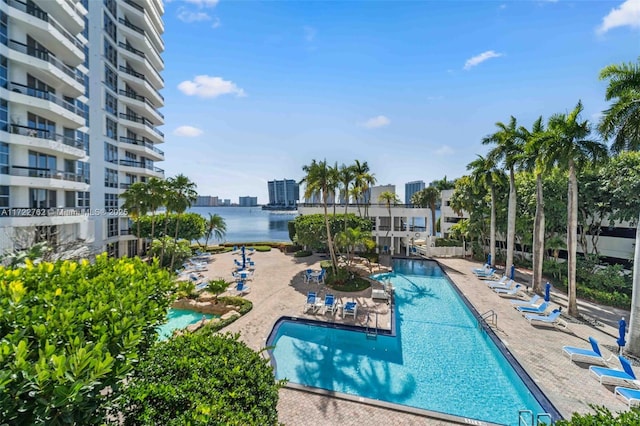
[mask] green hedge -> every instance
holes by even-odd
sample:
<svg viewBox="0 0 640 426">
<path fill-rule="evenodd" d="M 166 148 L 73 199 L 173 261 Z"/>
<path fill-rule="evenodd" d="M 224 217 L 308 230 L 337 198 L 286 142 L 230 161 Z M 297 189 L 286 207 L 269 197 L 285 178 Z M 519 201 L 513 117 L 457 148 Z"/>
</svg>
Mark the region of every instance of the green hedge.
<svg viewBox="0 0 640 426">
<path fill-rule="evenodd" d="M 635 426 L 640 425 L 640 407 L 632 407 L 630 410 L 621 412 L 615 415 L 606 408 L 592 405 L 590 407 L 595 410 L 595 413 L 585 414 L 574 413 L 570 420 L 559 420 L 554 424 L 557 426 Z"/>
<path fill-rule="evenodd" d="M 294 257 L 298 257 L 296 258 L 303 257 L 307 257 L 312 255 L 312 252 L 308 250 L 300 250 L 294 253 Z"/>
</svg>

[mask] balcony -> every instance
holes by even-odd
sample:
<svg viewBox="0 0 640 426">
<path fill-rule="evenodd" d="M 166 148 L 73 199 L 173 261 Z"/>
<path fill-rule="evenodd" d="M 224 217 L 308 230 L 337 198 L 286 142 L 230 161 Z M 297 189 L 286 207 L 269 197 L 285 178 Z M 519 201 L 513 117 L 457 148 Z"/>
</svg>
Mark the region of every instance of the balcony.
<svg viewBox="0 0 640 426">
<path fill-rule="evenodd" d="M 23 126 L 15 124 L 11 124 L 9 127 L 9 133 L 39 139 L 60 143 L 80 151 L 75 154 L 78 156 L 85 156 L 84 147 L 84 143 L 74 138 L 65 136 L 51 131 L 27 126 Z M 58 151 L 54 146 L 54 151 Z"/>
<path fill-rule="evenodd" d="M 123 66 L 119 66 L 119 70 L 123 73 L 129 76 L 134 77 L 134 79 L 129 79 L 134 85 L 138 85 L 151 95 L 152 100 L 155 101 L 154 103 L 158 108 L 164 104 L 164 98 L 159 92 L 153 85 L 151 81 L 143 74 L 136 71 L 132 68 Z"/>
<path fill-rule="evenodd" d="M 82 183 L 89 183 L 85 176 L 77 173 L 56 170 L 52 170 L 47 168 L 43 168 L 23 166 L 18 166 L 12 165 L 10 175 L 14 176 L 18 176 L 36 178 L 54 179 Z"/>
<path fill-rule="evenodd" d="M 136 168 L 140 168 L 152 171 L 152 172 L 164 175 L 164 170 L 160 168 L 156 167 L 152 164 L 131 160 L 121 159 L 116 162 L 121 166 L 132 167 Z"/>
<path fill-rule="evenodd" d="M 154 146 L 154 144 L 145 139 L 139 139 L 120 136 L 119 138 L 119 142 L 137 146 L 138 147 L 143 148 L 143 152 L 147 152 L 150 151 L 163 159 L 164 159 L 164 152 Z"/>
<path fill-rule="evenodd" d="M 124 4 L 125 3 L 130 6 L 135 10 L 140 13 L 144 15 L 145 13 L 145 12 L 144 8 L 133 1 L 131 0 L 124 0 Z"/>
<path fill-rule="evenodd" d="M 140 102 L 145 111 L 157 117 L 157 121 L 154 125 L 160 125 L 164 123 L 164 115 L 158 111 L 154 105 L 146 98 L 131 91 L 125 90 L 120 89 L 118 93 L 123 96 L 134 100 Z M 134 102 L 133 104 L 138 104 Z"/>
<path fill-rule="evenodd" d="M 122 113 L 119 113 L 119 118 L 127 120 L 143 125 L 145 129 L 150 130 L 156 136 L 161 138 L 159 139 L 164 139 L 164 133 L 154 127 L 153 123 L 149 120 L 144 117 L 138 115 Z"/>
<path fill-rule="evenodd" d="M 79 116 L 83 119 L 85 119 L 85 112 L 75 105 L 60 98 L 53 93 L 18 83 L 14 82 L 10 82 L 8 85 L 8 89 L 14 92 L 37 98 L 51 102 Z"/>
<path fill-rule="evenodd" d="M 144 36 L 146 36 L 145 34 L 145 30 L 133 24 L 129 21 L 125 19 L 119 17 L 118 22 L 122 24 L 126 27 Z"/>
</svg>

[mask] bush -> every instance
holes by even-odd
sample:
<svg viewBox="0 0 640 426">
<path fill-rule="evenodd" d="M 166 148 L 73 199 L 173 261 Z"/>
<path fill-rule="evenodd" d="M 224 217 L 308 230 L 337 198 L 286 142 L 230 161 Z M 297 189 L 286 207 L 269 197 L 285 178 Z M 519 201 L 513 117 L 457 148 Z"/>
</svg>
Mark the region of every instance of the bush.
<svg viewBox="0 0 640 426">
<path fill-rule="evenodd" d="M 458 240 L 439 238 L 438 237 L 435 241 L 435 247 L 462 247 L 463 243 L 462 242 Z"/>
<path fill-rule="evenodd" d="M 153 256 L 159 258 L 162 252 L 162 246 L 164 241 L 165 247 L 164 255 L 160 261 L 160 265 L 167 267 L 170 265 L 171 261 L 172 253 L 176 251 L 174 265 L 180 265 L 193 254 L 192 253 L 189 242 L 186 240 L 179 240 L 176 245 L 172 237 L 163 237 L 152 242 L 150 253 Z"/>
<path fill-rule="evenodd" d="M 183 335 L 158 344 L 143 359 L 126 387 L 121 407 L 125 425 L 277 425 L 278 421 L 277 405 L 278 399 L 278 390 L 284 383 L 275 380 L 272 369 L 267 360 L 238 340 L 239 334 L 218 335 L 210 332 Z"/>
<path fill-rule="evenodd" d="M 555 422 L 555 426 L 623 426 L 640 425 L 640 407 L 634 407 L 627 411 L 621 412 L 616 416 L 604 407 L 595 406 L 591 405 L 591 408 L 595 410 L 595 414 L 584 414 L 574 413 L 570 420 L 559 420 Z"/>
<path fill-rule="evenodd" d="M 196 240 L 202 237 L 205 233 L 206 219 L 199 214 L 195 213 L 181 213 L 178 229 L 178 239 L 185 239 L 189 241 Z M 140 222 L 140 232 L 142 237 L 151 238 L 152 219 L 154 221 L 154 233 L 153 238 L 160 238 L 164 232 L 165 224 L 167 218 L 165 214 L 159 214 L 154 216 L 148 215 L 143 216 L 133 223 L 132 228 L 133 233 L 137 233 L 137 223 Z M 178 215 L 174 213 L 168 214 L 167 231 L 167 236 L 174 237 L 176 225 L 178 221 Z"/>
<path fill-rule="evenodd" d="M 183 298 L 187 298 L 194 299 L 198 297 L 198 293 L 196 291 L 196 286 L 193 281 L 189 280 L 190 281 L 178 281 L 177 285 L 177 289 L 175 295 L 177 299 Z"/>
<path fill-rule="evenodd" d="M 296 258 L 303 257 L 307 257 L 312 255 L 312 252 L 308 250 L 300 250 L 294 253 L 294 257 L 298 257 Z"/>
<path fill-rule="evenodd" d="M 168 272 L 155 265 L 148 265 L 138 258 L 110 259 L 104 254 L 96 257 L 95 263 L 60 261 L 55 263 L 41 262 L 37 266 L 27 261 L 24 268 L 16 269 L 0 268 L 0 335 L 0 417 L 2 424 L 23 425 L 46 424 L 102 424 L 106 419 L 106 406 L 117 398 L 123 381 L 129 375 L 138 359 L 155 343 L 157 336 L 156 327 L 164 322 L 171 300 L 166 296 L 176 287 Z"/>
<path fill-rule="evenodd" d="M 267 245 L 257 245 L 259 246 L 254 246 L 256 252 L 267 252 L 271 251 L 272 247 Z"/>
<path fill-rule="evenodd" d="M 370 282 L 345 268 L 338 268 L 335 275 L 331 269 L 327 269 L 325 281 L 327 286 L 336 290 L 347 292 L 354 292 L 361 291 L 371 286 Z"/>
</svg>

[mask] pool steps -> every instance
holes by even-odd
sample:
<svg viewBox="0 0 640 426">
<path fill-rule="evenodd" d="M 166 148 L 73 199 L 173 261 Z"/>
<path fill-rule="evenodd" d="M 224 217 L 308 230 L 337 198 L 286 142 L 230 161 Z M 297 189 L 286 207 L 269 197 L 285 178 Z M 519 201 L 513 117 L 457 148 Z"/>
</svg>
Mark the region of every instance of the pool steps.
<svg viewBox="0 0 640 426">
<path fill-rule="evenodd" d="M 549 425 L 553 425 L 553 421 L 551 415 L 548 413 L 539 413 L 534 416 L 533 412 L 530 410 L 518 410 L 518 426 L 526 426 Z"/>
</svg>

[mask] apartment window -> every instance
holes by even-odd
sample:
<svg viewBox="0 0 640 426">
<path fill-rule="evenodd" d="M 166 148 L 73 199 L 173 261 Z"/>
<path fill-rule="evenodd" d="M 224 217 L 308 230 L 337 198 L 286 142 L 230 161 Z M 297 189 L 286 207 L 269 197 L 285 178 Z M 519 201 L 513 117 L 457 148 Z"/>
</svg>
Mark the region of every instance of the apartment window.
<svg viewBox="0 0 640 426">
<path fill-rule="evenodd" d="M 117 67 L 117 51 L 114 45 L 112 44 L 105 38 L 104 41 L 104 55 L 107 60 L 115 67 Z"/>
<path fill-rule="evenodd" d="M 0 11 L 0 43 L 7 45 L 8 43 L 8 31 L 7 20 L 7 16 L 4 12 Z"/>
<path fill-rule="evenodd" d="M 55 172 L 57 169 L 57 157 L 49 155 L 30 150 L 28 153 L 28 163 L 30 168 L 39 170 L 30 170 L 30 176 L 37 177 L 50 177 L 50 172 Z M 48 172 L 48 176 L 40 176 L 37 174 L 41 172 Z"/>
<path fill-rule="evenodd" d="M 117 116 L 117 112 L 118 106 L 116 97 L 107 92 L 105 92 L 105 107 L 106 111 L 114 115 L 115 116 Z"/>
<path fill-rule="evenodd" d="M 135 240 L 131 240 L 127 241 L 127 252 L 129 257 L 133 257 L 137 255 L 138 255 L 137 248 L 137 241 Z"/>
<path fill-rule="evenodd" d="M 2 55 L 0 55 L 0 86 L 4 88 L 7 88 L 8 64 L 8 62 L 6 57 Z"/>
<path fill-rule="evenodd" d="M 77 207 L 82 208 L 88 208 L 90 205 L 90 192 L 86 192 L 80 191 L 76 193 L 77 195 Z"/>
<path fill-rule="evenodd" d="M 29 74 L 27 74 L 27 86 L 34 89 L 39 92 L 46 92 L 50 93 L 55 94 L 55 89 L 46 83 L 41 80 L 36 78 Z M 36 93 L 36 96 L 40 97 L 40 93 Z"/>
<path fill-rule="evenodd" d="M 0 186 L 0 207 L 6 208 L 9 207 L 10 191 L 10 187 L 8 186 Z"/>
<path fill-rule="evenodd" d="M 104 6 L 105 4 L 107 10 L 110 12 L 113 17 L 115 17 L 117 16 L 116 7 L 116 0 L 104 0 Z"/>
<path fill-rule="evenodd" d="M 0 142 L 0 174 L 9 174 L 9 145 L 6 143 L 2 142 L 1 144 Z"/>
<path fill-rule="evenodd" d="M 108 257 L 118 258 L 119 256 L 119 244 L 120 243 L 116 242 L 114 243 L 110 243 L 106 245 L 106 249 Z"/>
<path fill-rule="evenodd" d="M 127 173 L 126 175 L 125 173 L 125 182 L 128 184 L 126 185 L 130 185 L 137 182 L 137 177 L 136 175 Z"/>
<path fill-rule="evenodd" d="M 68 208 L 75 208 L 76 206 L 76 199 L 75 192 L 73 191 L 65 191 L 65 207 Z"/>
<path fill-rule="evenodd" d="M 118 207 L 118 196 L 117 194 L 105 193 L 105 209 L 117 209 Z"/>
<path fill-rule="evenodd" d="M 110 218 L 108 219 L 107 220 L 107 238 L 117 236 L 119 235 L 118 230 L 118 218 Z"/>
<path fill-rule="evenodd" d="M 90 167 L 89 162 L 80 161 L 76 161 L 76 173 L 77 175 L 82 177 L 82 181 L 85 183 L 90 184 Z"/>
<path fill-rule="evenodd" d="M 137 160 L 137 155 L 134 153 L 128 152 L 130 151 L 125 151 L 125 157 L 126 159 L 131 161 L 132 162 L 136 162 Z"/>
<path fill-rule="evenodd" d="M 88 31 L 89 25 L 89 21 L 87 16 L 83 17 L 84 22 L 84 26 L 82 32 L 83 36 L 88 40 L 89 40 L 89 29 Z M 88 4 L 84 5 L 84 3 L 89 3 L 86 1 L 82 1 L 83 4 L 86 10 L 89 10 Z M 88 61 L 88 52 L 89 51 L 85 50 L 85 61 Z M 88 69 L 88 62 L 86 62 L 85 65 Z"/>
<path fill-rule="evenodd" d="M 118 78 L 117 74 L 112 68 L 105 64 L 105 84 L 111 89 L 115 92 L 117 92 Z"/>
<path fill-rule="evenodd" d="M 28 127 L 34 129 L 38 129 L 38 137 L 43 138 L 52 138 L 55 133 L 55 122 L 44 118 L 37 115 L 29 112 L 27 115 Z"/>
<path fill-rule="evenodd" d="M 117 31 L 116 26 L 113 20 L 108 16 L 106 12 L 104 14 L 104 28 L 105 32 L 109 35 L 114 42 L 118 41 L 117 40 L 117 35 L 116 37 Z"/>
<path fill-rule="evenodd" d="M 112 144 L 105 142 L 104 145 L 104 157 L 105 161 L 113 163 L 117 163 L 118 157 L 118 150 L 116 146 Z"/>
<path fill-rule="evenodd" d="M 118 187 L 118 174 L 117 170 L 109 169 L 110 168 L 105 168 L 105 187 L 116 188 Z"/>
<path fill-rule="evenodd" d="M 29 35 L 27 35 L 27 51 L 28 55 L 38 57 L 39 59 L 48 60 L 49 58 L 49 52 L 46 47 L 39 43 L 39 42 Z"/>
<path fill-rule="evenodd" d="M 117 122 L 114 121 L 107 117 L 106 118 L 106 136 L 114 140 L 117 140 L 117 132 L 118 134 Z"/>
<path fill-rule="evenodd" d="M 53 190 L 34 188 L 29 188 L 29 208 L 53 208 L 57 206 L 57 192 Z"/>
</svg>

